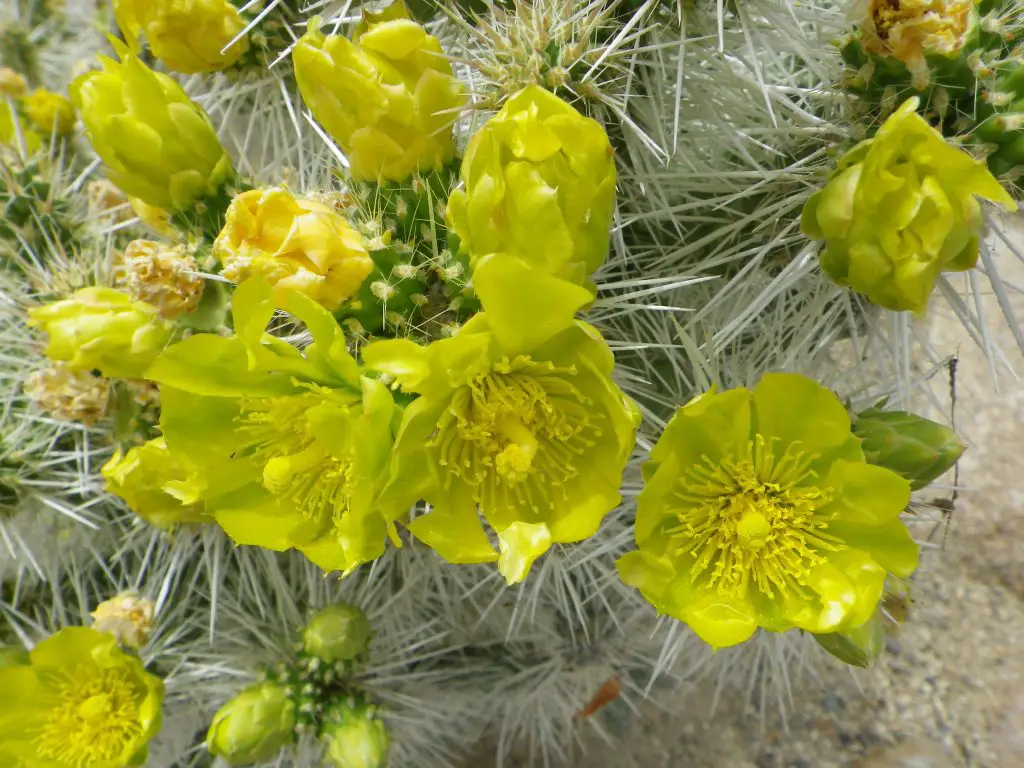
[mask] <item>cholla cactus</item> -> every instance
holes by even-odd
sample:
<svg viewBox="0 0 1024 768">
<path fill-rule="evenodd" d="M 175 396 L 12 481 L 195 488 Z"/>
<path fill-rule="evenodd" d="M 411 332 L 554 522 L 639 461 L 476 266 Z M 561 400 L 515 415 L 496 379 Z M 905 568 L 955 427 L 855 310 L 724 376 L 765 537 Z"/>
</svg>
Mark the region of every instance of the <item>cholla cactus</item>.
<svg viewBox="0 0 1024 768">
<path fill-rule="evenodd" d="M 120 2 L 104 16 L 76 0 L 62 14 L 40 15 L 25 1 L 0 11 L 25 33 L 34 68 L 0 78 L 0 138 L 20 173 L 40 158 L 9 199 L 38 229 L 17 220 L 0 277 L 0 673 L 23 678 L 36 674 L 18 647 L 101 634 L 101 655 L 139 685 L 100 738 L 6 730 L 0 744 L 40 762 L 53 752 L 147 762 L 156 768 L 216 762 L 281 766 L 569 765 L 591 731 L 609 739 L 646 697 L 668 703 L 699 676 L 751 683 L 782 708 L 795 671 L 820 661 L 866 666 L 885 652 L 888 607 L 903 593 L 931 520 L 909 494 L 938 482 L 963 450 L 956 432 L 911 411 L 938 360 L 904 312 L 946 305 L 1000 362 L 975 308 L 989 286 L 1009 314 L 1014 305 L 986 244 L 987 198 L 1007 204 L 1015 126 L 1013 47 L 1021 22 L 1013 7 L 987 0 L 960 13 L 952 2 L 876 8 L 845 52 L 864 59 L 845 81 L 837 39 L 851 28 L 838 3 L 731 2 L 448 3 Z M 59 139 L 49 118 L 31 124 L 29 93 L 64 92 L 75 70 L 80 135 Z M 130 47 L 87 71 L 116 15 Z M 956 91 L 950 78 L 963 72 L 993 88 Z M 850 111 L 842 84 L 867 107 Z"/>
</svg>

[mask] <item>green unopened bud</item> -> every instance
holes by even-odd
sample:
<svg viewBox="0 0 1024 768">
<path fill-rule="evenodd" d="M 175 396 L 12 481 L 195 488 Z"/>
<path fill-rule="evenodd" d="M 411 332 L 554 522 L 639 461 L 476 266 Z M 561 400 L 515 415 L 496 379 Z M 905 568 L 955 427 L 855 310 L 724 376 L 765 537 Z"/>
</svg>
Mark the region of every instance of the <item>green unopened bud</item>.
<svg viewBox="0 0 1024 768">
<path fill-rule="evenodd" d="M 353 660 L 365 651 L 373 634 L 372 628 L 364 613 L 355 606 L 347 604 L 337 604 L 326 607 L 312 617 L 303 631 L 303 645 L 306 652 L 328 663 Z"/>
<path fill-rule="evenodd" d="M 211 754 L 222 758 L 231 765 L 244 765 L 270 759 L 286 744 L 293 739 L 295 723 L 295 706 L 284 688 L 274 683 L 264 682 L 249 687 L 227 702 L 216 714 L 208 732 L 206 743 Z"/>
<path fill-rule="evenodd" d="M 328 715 L 329 721 L 324 728 L 324 735 L 328 742 L 326 756 L 326 763 L 337 768 L 380 768 L 386 764 L 390 739 L 385 723 L 377 717 L 374 708 L 358 704 L 352 705 L 344 704 L 334 706 Z"/>
<path fill-rule="evenodd" d="M 885 645 L 885 631 L 883 619 L 877 612 L 869 621 L 860 626 L 840 633 L 814 634 L 814 638 L 829 654 L 850 665 L 865 668 L 870 666 L 880 655 Z"/>
<path fill-rule="evenodd" d="M 30 659 L 28 651 L 20 646 L 0 645 L 0 669 L 8 667 L 25 665 L 29 663 Z"/>
<path fill-rule="evenodd" d="M 955 432 L 948 427 L 910 413 L 898 411 L 886 411 L 870 408 L 855 416 L 853 432 L 863 440 L 862 446 L 867 462 L 892 470 L 911 482 L 912 488 L 917 490 L 925 487 L 952 467 L 963 453 L 965 446 Z"/>
</svg>

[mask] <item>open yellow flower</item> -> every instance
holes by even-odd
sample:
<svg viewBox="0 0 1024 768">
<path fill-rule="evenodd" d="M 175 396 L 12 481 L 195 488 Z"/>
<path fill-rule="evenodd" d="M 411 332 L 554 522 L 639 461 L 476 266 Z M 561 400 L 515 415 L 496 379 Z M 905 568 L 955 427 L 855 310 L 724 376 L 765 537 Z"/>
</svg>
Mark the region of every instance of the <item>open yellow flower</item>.
<svg viewBox="0 0 1024 768">
<path fill-rule="evenodd" d="M 680 409 L 666 427 L 644 468 L 645 487 L 638 500 L 635 533 L 638 549 L 617 561 L 622 581 L 639 589 L 658 610 L 688 624 L 698 636 L 714 647 L 732 646 L 750 638 L 759 626 L 773 632 L 799 628 L 816 634 L 843 631 L 869 621 L 882 595 L 887 572 L 906 578 L 917 566 L 919 552 L 900 516 L 910 499 L 910 484 L 894 472 L 866 463 L 859 439 L 852 434 L 849 415 L 834 393 L 798 374 L 766 374 L 752 391 L 745 388 L 705 394 Z"/>
<path fill-rule="evenodd" d="M 31 652 L 28 664 L 0 668 L 0 752 L 0 765 L 30 768 L 119 768 L 146 763 L 147 743 L 160 730 L 163 682 L 145 670 L 139 658 L 121 651 L 113 634 L 82 627 L 68 627 L 38 644 Z"/>
<path fill-rule="evenodd" d="M 253 275 L 260 275 L 274 287 L 279 306 L 288 290 L 302 293 L 333 312 L 358 291 L 373 266 L 364 237 L 330 206 L 309 199 L 297 199 L 282 187 L 244 191 L 234 199 L 228 209 L 224 228 L 214 243 L 213 252 L 223 265 L 222 275 L 238 284 Z"/>
<path fill-rule="evenodd" d="M 998 203 L 1009 210 L 1016 210 L 1016 204 L 982 162 L 950 144 L 917 113 L 918 98 L 909 99 L 882 126 L 873 138 L 863 141 L 842 157 L 828 184 L 809 199 L 802 213 L 801 228 L 808 237 L 826 242 L 819 259 L 823 270 L 837 283 L 865 294 L 870 301 L 891 310 L 923 311 L 940 272 L 968 270 L 976 266 L 983 218 L 976 196 Z"/>
<path fill-rule="evenodd" d="M 452 563 L 498 561 L 499 570 L 511 584 L 525 579 L 534 560 L 554 544 L 584 540 L 596 532 L 605 515 L 619 503 L 622 472 L 632 450 L 639 414 L 633 402 L 612 382 L 613 354 L 595 329 L 573 319 L 574 312 L 592 299 L 587 290 L 536 270 L 515 258 L 498 255 L 480 262 L 473 283 L 487 310 L 473 317 L 455 336 L 421 347 L 408 340 L 379 341 L 364 347 L 363 360 L 368 367 L 394 376 L 403 390 L 420 395 L 405 411 L 392 456 L 388 484 L 381 495 L 390 517 L 399 517 L 421 498 L 431 509 L 407 524 L 412 533 Z M 478 510 L 497 534 L 500 553 L 495 552 L 483 528 Z"/>
<path fill-rule="evenodd" d="M 144 33 L 154 56 L 170 70 L 185 74 L 218 71 L 228 68 L 243 55 L 248 47 L 248 41 L 244 36 L 235 41 L 246 25 L 238 9 L 227 0 L 113 0 L 115 18 L 129 45 L 136 53 L 140 51 L 138 36 Z"/>
<path fill-rule="evenodd" d="M 264 332 L 276 306 L 270 285 L 256 276 L 235 289 L 232 304 L 235 335 L 197 334 L 167 349 L 146 372 L 147 378 L 160 384 L 161 404 L 160 426 L 170 452 L 195 469 L 206 510 L 235 542 L 279 551 L 295 547 L 324 570 L 348 572 L 383 553 L 391 527 L 378 508 L 377 495 L 393 441 L 392 424 L 395 408 L 390 392 L 382 383 L 362 376 L 354 359 L 348 354 L 342 329 L 325 309 L 302 294 L 290 291 L 285 297 L 284 308 L 303 321 L 315 340 L 301 351 Z"/>
<path fill-rule="evenodd" d="M 977 0 L 861 0 L 859 18 L 860 39 L 863 49 L 869 53 L 893 57 L 903 62 L 912 75 L 914 88 L 925 90 L 931 77 L 926 55 L 956 56 L 963 47 Z"/>
<path fill-rule="evenodd" d="M 364 12 L 364 19 L 352 41 L 340 35 L 324 35 L 319 28 L 319 20 L 314 18 L 292 53 L 296 78 L 303 100 L 324 128 L 349 156 L 351 177 L 363 181 L 404 180 L 419 172 L 438 170 L 453 160 L 454 146 L 451 127 L 465 98 L 437 39 L 409 18 L 403 3 L 397 1 L 379 13 Z"/>
</svg>

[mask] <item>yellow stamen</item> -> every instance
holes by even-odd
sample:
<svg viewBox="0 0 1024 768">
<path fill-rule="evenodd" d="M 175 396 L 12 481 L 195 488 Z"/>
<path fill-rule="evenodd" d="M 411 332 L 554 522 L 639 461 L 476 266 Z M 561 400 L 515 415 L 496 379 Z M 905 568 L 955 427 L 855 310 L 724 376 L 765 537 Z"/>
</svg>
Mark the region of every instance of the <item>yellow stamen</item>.
<svg viewBox="0 0 1024 768">
<path fill-rule="evenodd" d="M 523 508 L 537 512 L 550 510 L 565 494 L 564 486 L 580 473 L 576 464 L 579 456 L 602 434 L 596 423 L 600 417 L 589 411 L 589 401 L 574 385 L 575 368 L 560 368 L 523 357 L 510 361 L 504 360 L 457 391 L 448 409 L 439 420 L 437 432 L 428 447 L 438 450 L 438 463 L 447 470 L 446 484 L 458 477 L 474 486 L 477 502 L 487 507 Z"/>
<path fill-rule="evenodd" d="M 139 706 L 145 694 L 133 685 L 124 670 L 110 669 L 79 668 L 58 681 L 55 687 L 57 704 L 48 712 L 46 720 L 35 736 L 34 742 L 40 757 L 50 759 L 72 768 L 85 768 L 90 765 L 112 761 L 120 756 L 128 744 L 140 736 Z"/>
<path fill-rule="evenodd" d="M 809 467 L 814 457 L 801 452 L 798 445 L 790 445 L 778 459 L 760 434 L 749 446 L 749 458 L 725 460 L 716 465 L 705 457 L 703 464 L 694 466 L 679 479 L 674 493 L 678 526 L 670 530 L 678 551 L 695 558 L 690 571 L 694 579 L 721 592 L 745 591 L 751 583 L 769 598 L 776 593 L 800 592 L 810 570 L 825 560 L 821 550 L 839 550 L 843 544 L 825 532 L 829 520 L 818 511 L 830 501 L 829 492 L 805 483 L 813 474 Z"/>
</svg>

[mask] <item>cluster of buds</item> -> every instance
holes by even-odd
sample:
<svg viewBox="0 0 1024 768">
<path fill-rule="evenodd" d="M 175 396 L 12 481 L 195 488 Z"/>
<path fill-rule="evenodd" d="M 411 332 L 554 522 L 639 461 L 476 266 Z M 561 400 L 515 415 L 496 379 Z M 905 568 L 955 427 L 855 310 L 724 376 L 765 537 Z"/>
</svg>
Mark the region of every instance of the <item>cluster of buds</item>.
<svg viewBox="0 0 1024 768">
<path fill-rule="evenodd" d="M 365 703 L 363 695 L 349 681 L 358 661 L 365 659 L 373 630 L 363 612 L 350 604 L 334 604 L 326 607 L 312 617 L 303 630 L 301 643 L 295 657 L 267 672 L 264 680 L 249 687 L 227 702 L 214 717 L 207 736 L 209 752 L 232 765 L 242 765 L 270 759 L 304 732 L 316 734 L 327 743 L 327 762 L 341 768 L 378 768 L 385 764 L 389 738 L 384 722 L 379 719 L 376 708 Z"/>
</svg>

